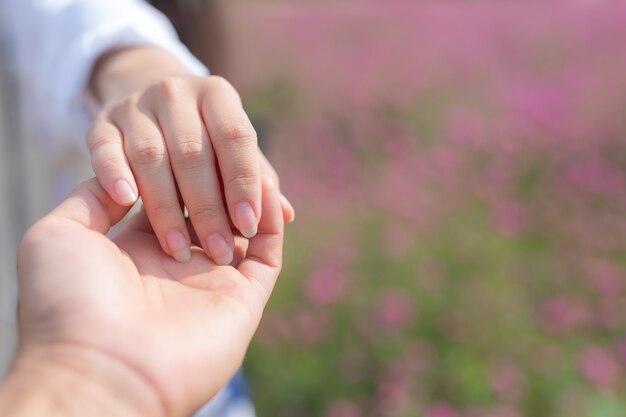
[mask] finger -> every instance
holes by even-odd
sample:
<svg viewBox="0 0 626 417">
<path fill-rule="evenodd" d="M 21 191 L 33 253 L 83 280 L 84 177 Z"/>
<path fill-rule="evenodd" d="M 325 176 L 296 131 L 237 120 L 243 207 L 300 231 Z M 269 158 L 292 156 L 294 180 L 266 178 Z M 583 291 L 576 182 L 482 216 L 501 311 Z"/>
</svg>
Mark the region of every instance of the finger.
<svg viewBox="0 0 626 417">
<path fill-rule="evenodd" d="M 126 154 L 138 184 L 140 194 L 149 219 L 162 248 L 165 252 L 180 262 L 187 262 L 191 256 L 189 239 L 182 210 L 179 203 L 174 179 L 171 169 L 168 153 L 160 131 L 157 126 L 155 121 L 145 113 L 133 108 L 128 108 L 120 115 L 114 115 L 115 121 L 123 132 Z"/>
<path fill-rule="evenodd" d="M 280 184 L 278 176 L 276 172 L 269 161 L 260 149 L 258 150 L 259 156 L 261 175 L 264 176 L 269 176 L 274 182 L 279 191 L 280 192 Z M 292 205 L 286 197 L 281 192 L 280 194 L 280 201 L 284 219 L 285 223 L 292 223 L 295 219 L 295 211 Z"/>
<path fill-rule="evenodd" d="M 242 260 L 245 259 L 246 252 L 250 241 L 246 238 L 239 236 L 235 237 L 235 238 L 235 244 L 234 259 L 232 265 L 234 268 L 238 268 Z"/>
<path fill-rule="evenodd" d="M 165 99 L 161 100 L 155 112 L 164 135 L 177 185 L 194 227 L 205 251 L 217 265 L 229 265 L 233 259 L 234 242 L 227 213 L 224 206 L 213 150 L 198 110 L 197 103 L 180 97 L 174 90 Z"/>
<path fill-rule="evenodd" d="M 257 137 L 252 125 L 243 109 L 238 95 L 232 86 L 221 78 L 213 77 L 213 87 L 209 89 L 202 99 L 201 105 L 202 115 L 218 160 L 223 182 L 225 195 L 229 213 L 234 224 L 245 237 L 251 237 L 256 234 L 261 213 L 261 179 L 257 148 Z"/>
<path fill-rule="evenodd" d="M 70 220 L 76 222 L 89 229 L 98 232 L 102 234 L 106 234 L 112 226 L 120 221 L 127 213 L 131 207 L 118 205 L 108 194 L 99 183 L 96 177 L 82 183 L 71 193 L 69 197 L 65 200 L 45 218 L 52 218 Z"/>
<path fill-rule="evenodd" d="M 295 210 L 289 200 L 281 193 L 279 197 L 280 199 L 281 208 L 283 213 L 284 223 L 288 224 L 292 223 L 295 219 Z"/>
<path fill-rule="evenodd" d="M 120 205 L 131 205 L 136 202 L 138 195 L 137 187 L 127 160 L 124 153 L 122 138 L 121 133 L 118 128 L 107 120 L 103 119 L 97 119 L 88 132 L 86 138 L 88 147 L 91 157 L 91 161 L 93 169 L 100 183 L 110 196 Z"/>
<path fill-rule="evenodd" d="M 238 269 L 243 275 L 252 280 L 256 280 L 265 291 L 264 302 L 268 299 L 274 286 L 282 265 L 282 255 L 284 231 L 284 224 L 279 199 L 278 192 L 269 177 L 264 177 L 263 182 L 262 216 L 259 225 L 258 234 L 250 240 L 245 258 L 241 262 Z"/>
<path fill-rule="evenodd" d="M 192 245 L 194 245 L 198 247 L 202 247 L 202 243 L 195 230 L 193 226 L 193 225 L 189 219 L 186 220 L 186 221 L 189 234 L 190 234 L 190 238 Z"/>
</svg>

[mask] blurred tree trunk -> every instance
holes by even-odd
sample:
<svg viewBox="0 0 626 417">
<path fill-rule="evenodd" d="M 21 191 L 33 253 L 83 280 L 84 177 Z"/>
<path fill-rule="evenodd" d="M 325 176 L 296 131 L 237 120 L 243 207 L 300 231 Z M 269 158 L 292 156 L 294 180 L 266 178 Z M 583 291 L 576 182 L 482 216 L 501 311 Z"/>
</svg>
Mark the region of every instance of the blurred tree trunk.
<svg viewBox="0 0 626 417">
<path fill-rule="evenodd" d="M 221 1 L 217 0 L 150 0 L 152 4 L 164 13 L 173 23 L 181 39 L 198 58 L 209 67 L 212 74 L 228 77 L 228 57 L 226 47 L 223 6 Z"/>
</svg>

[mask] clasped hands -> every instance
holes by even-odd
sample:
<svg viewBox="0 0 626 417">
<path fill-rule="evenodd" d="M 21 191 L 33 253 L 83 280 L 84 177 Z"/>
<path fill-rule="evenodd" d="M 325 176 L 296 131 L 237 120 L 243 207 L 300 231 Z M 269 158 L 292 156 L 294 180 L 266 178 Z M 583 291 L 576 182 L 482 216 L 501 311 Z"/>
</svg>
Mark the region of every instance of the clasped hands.
<svg viewBox="0 0 626 417">
<path fill-rule="evenodd" d="M 284 222 L 292 222 L 295 212 L 285 197 L 280 194 L 277 174 L 258 148 L 255 133 L 235 89 L 221 77 L 193 77 L 168 52 L 150 47 L 135 47 L 105 53 L 94 69 L 88 86 L 100 107 L 86 138 L 96 178 L 81 185 L 65 202 L 29 230 L 19 250 L 19 350 L 9 375 L 0 388 L 0 416 L 188 416 L 215 394 L 239 367 L 281 268 Z M 121 220 L 140 195 L 146 211 L 123 221 L 113 240 L 106 236 L 110 228 Z M 184 218 L 182 207 L 188 208 L 189 219 Z"/>
</svg>

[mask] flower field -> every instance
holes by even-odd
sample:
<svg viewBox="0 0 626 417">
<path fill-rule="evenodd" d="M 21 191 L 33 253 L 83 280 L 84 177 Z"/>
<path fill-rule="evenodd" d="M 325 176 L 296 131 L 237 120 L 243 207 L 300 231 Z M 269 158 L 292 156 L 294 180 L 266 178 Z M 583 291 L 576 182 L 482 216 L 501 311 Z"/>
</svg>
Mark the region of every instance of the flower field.
<svg viewBox="0 0 626 417">
<path fill-rule="evenodd" d="M 297 220 L 289 227 L 284 270 L 245 366 L 252 383 L 259 416 L 296 417 L 620 417 L 626 415 L 626 15 L 626 4 L 612 1 L 494 2 L 341 1 L 316 3 L 268 1 L 250 5 L 238 0 L 230 8 L 235 28 L 232 35 L 235 81 L 281 177 L 281 186 L 297 208 Z"/>
</svg>

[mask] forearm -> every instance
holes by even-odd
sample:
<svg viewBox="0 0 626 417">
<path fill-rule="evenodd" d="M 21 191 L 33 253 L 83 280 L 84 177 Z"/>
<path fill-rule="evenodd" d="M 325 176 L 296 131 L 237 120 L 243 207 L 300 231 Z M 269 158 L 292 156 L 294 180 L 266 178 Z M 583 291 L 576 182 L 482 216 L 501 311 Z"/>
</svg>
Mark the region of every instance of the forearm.
<svg viewBox="0 0 626 417">
<path fill-rule="evenodd" d="M 42 350 L 19 355 L 6 379 L 0 386 L 0 415 L 4 417 L 38 417 L 42 416 L 59 417 L 80 417 L 84 416 L 97 417 L 110 417 L 161 416 L 163 410 L 154 397 L 149 387 L 129 370 L 119 364 L 93 354 L 86 354 L 71 348 L 63 352 Z"/>
<path fill-rule="evenodd" d="M 169 52 L 160 48 L 147 46 L 143 47 L 132 47 L 112 51 L 102 56 L 95 65 L 90 78 L 89 88 L 100 106 L 120 100 L 133 92 L 149 86 L 164 78 L 174 76 L 187 76 L 191 75 L 190 71 Z"/>
</svg>

